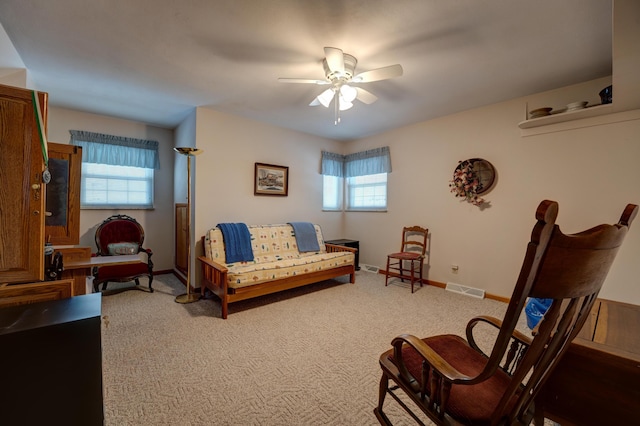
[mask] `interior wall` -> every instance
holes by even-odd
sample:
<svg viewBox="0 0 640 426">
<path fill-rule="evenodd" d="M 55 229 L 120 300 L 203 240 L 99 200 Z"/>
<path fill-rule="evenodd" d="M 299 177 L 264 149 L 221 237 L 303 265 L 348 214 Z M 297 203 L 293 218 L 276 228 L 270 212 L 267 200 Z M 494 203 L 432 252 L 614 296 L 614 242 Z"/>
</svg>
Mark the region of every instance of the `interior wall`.
<svg viewBox="0 0 640 426">
<path fill-rule="evenodd" d="M 546 106 L 557 108 L 580 99 L 599 104 L 598 91 L 612 82 L 609 77 L 586 83 L 480 108 L 398 129 L 350 143 L 349 153 L 386 145 L 390 146 L 393 170 L 388 179 L 388 213 L 348 212 L 345 221 L 348 237 L 360 240 L 361 262 L 386 267 L 386 254 L 398 250 L 402 226 L 421 225 L 430 229 L 430 250 L 425 278 L 443 283 L 452 282 L 483 289 L 492 294 L 507 297 L 511 295 L 535 220 L 535 210 L 540 201 L 547 199 L 558 201 L 560 208 L 558 222 L 563 231 L 569 233 L 581 231 L 600 223 L 616 223 L 627 203 L 640 204 L 640 190 L 635 183 L 636 160 L 640 157 L 640 120 L 617 123 L 524 137 L 517 124 L 525 119 L 525 110 Z M 601 293 L 601 297 L 631 303 L 640 303 L 638 287 L 640 242 L 640 221 L 632 227 Z M 497 183 L 485 197 L 489 204 L 483 210 L 453 196 L 448 185 L 458 161 L 479 156 L 491 162 L 497 170 Z M 457 273 L 451 270 L 452 263 L 459 266 Z"/>
<path fill-rule="evenodd" d="M 102 221 L 113 214 L 126 214 L 136 219 L 145 230 L 145 239 L 144 246 L 153 250 L 154 271 L 172 270 L 174 262 L 174 232 L 167 232 L 174 229 L 173 214 L 174 156 L 174 131 L 137 122 L 93 114 L 57 107 L 49 107 L 48 140 L 52 142 L 68 144 L 70 139 L 69 130 L 81 130 L 135 138 L 155 140 L 159 142 L 159 152 L 160 168 L 154 172 L 154 210 L 80 210 L 80 246 L 89 246 L 95 253 L 95 230 Z"/>
<path fill-rule="evenodd" d="M 20 56 L 13 45 L 2 25 L 0 23 L 0 84 L 24 88 L 33 88 L 33 84 L 31 84 L 26 67 Z"/>
<path fill-rule="evenodd" d="M 0 84 L 22 88 L 27 88 L 28 86 L 27 70 L 18 68 L 0 68 Z"/>
<path fill-rule="evenodd" d="M 340 152 L 345 149 L 343 143 L 269 125 L 201 107 L 197 109 L 197 147 L 205 151 L 195 159 L 195 192 L 193 209 L 195 216 L 196 253 L 201 254 L 200 238 L 208 229 L 224 222 L 241 222 L 252 224 L 284 223 L 294 221 L 308 221 L 320 224 L 326 239 L 343 237 L 343 214 L 339 212 L 322 212 L 322 177 L 320 173 L 321 150 Z M 254 166 L 256 162 L 289 167 L 289 181 L 288 196 L 254 196 Z"/>
<path fill-rule="evenodd" d="M 174 152 L 174 199 L 175 203 L 187 203 L 187 166 L 186 157 L 178 154 Z M 195 147 L 196 141 L 196 109 L 186 118 L 182 122 L 175 130 L 175 147 Z"/>
</svg>

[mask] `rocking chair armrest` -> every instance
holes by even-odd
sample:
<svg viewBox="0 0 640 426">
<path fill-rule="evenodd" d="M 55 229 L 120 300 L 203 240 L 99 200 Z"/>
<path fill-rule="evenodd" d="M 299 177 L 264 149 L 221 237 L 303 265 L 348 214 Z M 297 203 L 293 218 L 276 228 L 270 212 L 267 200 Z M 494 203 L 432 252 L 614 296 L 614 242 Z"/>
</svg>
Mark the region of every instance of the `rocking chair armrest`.
<svg viewBox="0 0 640 426">
<path fill-rule="evenodd" d="M 473 378 L 462 373 L 452 366 L 426 343 L 421 339 L 412 335 L 404 334 L 395 338 L 392 342 L 394 349 L 394 358 L 398 364 L 397 366 L 402 376 L 408 381 L 410 380 L 410 375 L 402 359 L 402 347 L 405 343 L 417 351 L 420 356 L 442 377 L 447 381 L 451 383 L 459 383 L 470 382 Z"/>
<path fill-rule="evenodd" d="M 484 352 L 477 344 L 473 335 L 473 328 L 480 323 L 485 323 L 491 325 L 499 330 L 502 326 L 502 320 L 489 316 L 479 316 L 470 320 L 466 328 L 466 332 L 467 340 L 470 346 L 487 358 L 490 356 Z M 513 330 L 511 338 L 515 340 L 519 344 L 526 347 L 530 346 L 532 339 L 518 330 Z"/>
<path fill-rule="evenodd" d="M 479 316 L 470 320 L 467 325 L 466 330 L 467 340 L 472 347 L 480 352 L 482 352 L 478 347 L 473 336 L 473 328 L 479 323 L 486 323 L 491 325 L 498 329 L 502 328 L 502 320 L 489 316 Z M 520 343 L 529 346 L 531 343 L 531 338 L 517 330 L 512 331 L 512 337 Z"/>
</svg>

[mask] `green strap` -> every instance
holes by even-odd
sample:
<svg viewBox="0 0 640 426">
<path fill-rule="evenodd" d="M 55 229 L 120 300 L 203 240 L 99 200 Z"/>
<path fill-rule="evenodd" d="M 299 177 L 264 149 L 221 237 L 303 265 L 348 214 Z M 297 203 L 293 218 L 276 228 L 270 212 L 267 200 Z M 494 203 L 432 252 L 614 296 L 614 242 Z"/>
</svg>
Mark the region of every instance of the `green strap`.
<svg viewBox="0 0 640 426">
<path fill-rule="evenodd" d="M 44 131 L 44 127 L 39 100 L 36 91 L 32 91 L 32 98 L 37 122 L 37 126 L 39 134 L 43 158 L 45 167 L 48 167 L 48 154 L 46 136 Z"/>
</svg>

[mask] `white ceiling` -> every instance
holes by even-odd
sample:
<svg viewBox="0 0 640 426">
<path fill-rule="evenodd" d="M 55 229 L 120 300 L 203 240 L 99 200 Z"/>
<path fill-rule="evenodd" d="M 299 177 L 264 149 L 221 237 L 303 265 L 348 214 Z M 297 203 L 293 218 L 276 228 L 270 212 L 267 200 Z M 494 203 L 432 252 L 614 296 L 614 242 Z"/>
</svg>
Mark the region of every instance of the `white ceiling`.
<svg viewBox="0 0 640 426">
<path fill-rule="evenodd" d="M 53 105 L 135 120 L 173 129 L 198 105 L 337 140 L 350 140 L 467 109 L 611 75 L 612 0 L 185 0 L 1 0 L 0 21 L 29 72 L 36 89 L 48 92 Z M 370 106 L 356 101 L 353 108 L 342 113 L 342 122 L 334 127 L 332 108 L 307 106 L 325 86 L 278 83 L 277 77 L 324 79 L 322 63 L 325 45 L 339 48 L 359 59 L 355 73 L 398 63 L 405 69 L 402 77 L 362 85 L 380 99 Z"/>
</svg>

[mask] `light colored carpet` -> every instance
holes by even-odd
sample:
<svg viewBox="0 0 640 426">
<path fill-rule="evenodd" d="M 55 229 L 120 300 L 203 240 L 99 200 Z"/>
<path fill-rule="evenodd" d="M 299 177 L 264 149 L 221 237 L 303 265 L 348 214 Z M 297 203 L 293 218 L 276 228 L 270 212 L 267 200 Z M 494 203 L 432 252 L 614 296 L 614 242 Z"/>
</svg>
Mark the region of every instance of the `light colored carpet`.
<svg viewBox="0 0 640 426">
<path fill-rule="evenodd" d="M 184 292 L 184 286 L 172 275 L 157 276 L 154 281 L 154 294 L 139 290 L 119 291 L 117 287 L 103 295 L 103 370 L 106 425 L 377 425 L 373 410 L 377 402 L 381 371 L 378 362 L 380 354 L 390 348 L 392 338 L 405 332 L 422 337 L 445 333 L 463 334 L 466 321 L 481 314 L 502 318 L 507 304 L 491 300 L 481 300 L 448 292 L 436 287 L 426 286 L 411 294 L 408 285 L 398 282 L 384 287 L 384 276 L 358 271 L 355 285 L 351 285 L 343 278 L 231 305 L 228 320 L 220 320 L 220 304 L 213 298 L 185 305 L 174 303 L 175 296 Z M 391 398 L 387 397 L 385 410 L 396 425 L 416 424 Z M 487 346 L 493 338 L 486 336 Z"/>
</svg>

